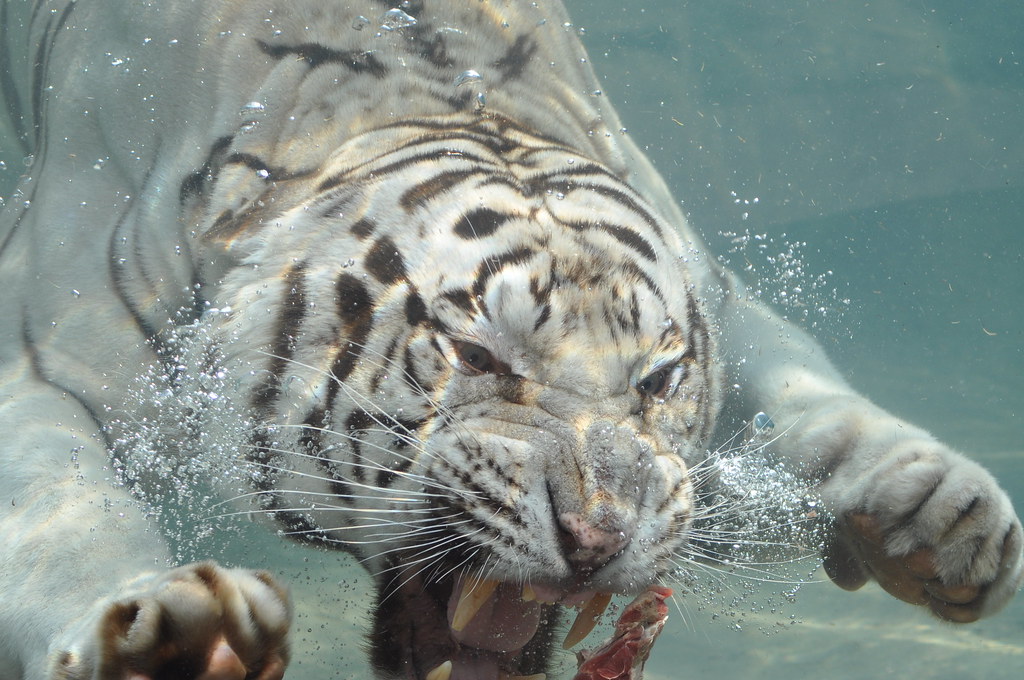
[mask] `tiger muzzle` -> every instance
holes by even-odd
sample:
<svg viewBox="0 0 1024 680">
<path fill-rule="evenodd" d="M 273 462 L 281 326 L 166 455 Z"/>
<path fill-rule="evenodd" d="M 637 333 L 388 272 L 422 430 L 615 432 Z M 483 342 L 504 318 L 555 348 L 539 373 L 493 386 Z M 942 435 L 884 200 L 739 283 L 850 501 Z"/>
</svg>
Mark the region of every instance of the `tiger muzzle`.
<svg viewBox="0 0 1024 680">
<path fill-rule="evenodd" d="M 631 427 L 618 425 L 608 420 L 596 420 L 585 429 L 578 448 L 549 467 L 548 484 L 550 500 L 564 556 L 578 576 L 586 576 L 604 566 L 627 547 L 633 538 L 638 520 L 638 509 L 644 497 L 650 472 L 653 468 L 653 454 L 651 446 Z"/>
</svg>

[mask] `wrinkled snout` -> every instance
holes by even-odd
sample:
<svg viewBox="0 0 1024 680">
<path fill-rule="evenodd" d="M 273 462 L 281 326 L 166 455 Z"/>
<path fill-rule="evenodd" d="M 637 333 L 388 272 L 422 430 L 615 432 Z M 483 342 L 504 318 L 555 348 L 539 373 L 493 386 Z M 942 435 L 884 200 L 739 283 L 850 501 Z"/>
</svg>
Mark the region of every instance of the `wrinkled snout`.
<svg viewBox="0 0 1024 680">
<path fill-rule="evenodd" d="M 615 424 L 608 420 L 597 420 L 585 428 L 576 446 L 556 458 L 549 467 L 548 482 L 553 514 L 557 521 L 563 553 L 576 572 L 596 571 L 627 546 L 636 532 L 639 508 L 648 489 L 648 479 L 653 467 L 653 448 L 634 428 Z"/>
</svg>

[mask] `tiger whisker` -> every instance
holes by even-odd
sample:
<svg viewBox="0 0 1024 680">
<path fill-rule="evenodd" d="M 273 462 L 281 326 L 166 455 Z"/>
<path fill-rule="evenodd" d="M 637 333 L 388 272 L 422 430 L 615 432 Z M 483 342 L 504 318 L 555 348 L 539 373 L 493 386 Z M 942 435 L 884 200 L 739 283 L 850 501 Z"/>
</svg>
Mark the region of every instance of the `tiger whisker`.
<svg viewBox="0 0 1024 680">
<path fill-rule="evenodd" d="M 286 473 L 305 478 L 328 482 L 334 482 L 341 481 L 351 486 L 387 493 L 394 493 L 395 491 L 391 489 L 370 485 L 350 479 L 346 477 L 338 478 L 328 477 L 281 467 L 273 464 L 258 461 L 246 460 L 247 464 L 265 469 Z M 262 450 L 321 462 L 323 460 L 308 453 L 294 452 L 265 446 Z M 395 472 L 386 467 L 345 461 L 338 464 L 378 471 Z M 413 490 L 402 490 L 402 493 L 429 498 L 450 498 L 450 494 L 439 494 Z M 446 491 L 452 491 L 447 486 L 431 483 L 426 486 L 438 487 Z M 470 493 L 465 491 L 464 496 L 471 497 Z"/>
<path fill-rule="evenodd" d="M 249 465 L 259 468 L 287 474 L 302 478 L 332 483 L 341 481 L 350 486 L 377 492 L 381 496 L 371 496 L 353 495 L 352 498 L 374 498 L 380 500 L 390 499 L 390 495 L 397 492 L 392 489 L 384 488 L 359 482 L 345 478 L 333 478 L 280 467 L 272 464 L 253 461 L 247 461 Z M 399 493 L 410 496 L 416 496 L 424 499 L 435 498 L 449 498 L 444 495 L 412 490 L 403 490 Z M 334 494 L 339 497 L 343 494 Z"/>
<path fill-rule="evenodd" d="M 406 383 L 412 386 L 420 396 L 427 400 L 428 404 L 439 413 L 447 416 L 450 422 L 459 427 L 462 434 L 467 435 L 477 442 L 476 434 L 464 426 L 461 419 L 451 409 L 435 399 L 403 368 L 383 354 L 362 343 L 351 343 L 356 347 L 376 355 L 388 362 L 387 364 L 377 363 L 363 357 L 367 362 L 382 369 L 396 369 L 406 379 Z M 401 427 L 400 422 L 395 423 Z M 412 432 L 408 434 L 415 436 Z"/>
</svg>

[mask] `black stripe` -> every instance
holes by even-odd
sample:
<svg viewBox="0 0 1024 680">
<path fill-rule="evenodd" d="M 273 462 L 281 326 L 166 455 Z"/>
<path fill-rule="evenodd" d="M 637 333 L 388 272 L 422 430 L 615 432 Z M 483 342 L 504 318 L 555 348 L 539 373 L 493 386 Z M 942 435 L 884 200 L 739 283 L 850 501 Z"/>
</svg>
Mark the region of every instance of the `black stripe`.
<svg viewBox="0 0 1024 680">
<path fill-rule="evenodd" d="M 157 354 L 163 359 L 166 354 L 166 348 L 161 346 L 156 328 L 143 316 L 143 312 L 135 304 L 128 290 L 128 282 L 139 283 L 135 273 L 128 270 L 128 262 L 136 259 L 122 256 L 121 246 L 127 241 L 127 237 L 123 236 L 123 230 L 134 205 L 134 195 L 116 223 L 108 241 L 108 265 L 113 291 L 129 314 L 141 333 L 149 340 Z"/>
<path fill-rule="evenodd" d="M 508 188 L 519 193 L 526 198 L 531 197 L 535 192 L 533 187 L 523 185 L 510 174 L 505 175 L 489 174 L 478 182 L 477 188 L 481 189 L 492 186 L 499 186 Z"/>
<path fill-rule="evenodd" d="M 437 131 L 437 139 L 467 139 L 486 146 L 498 155 L 502 155 L 523 146 L 513 137 L 518 134 L 549 144 L 560 150 L 572 152 L 572 148 L 563 140 L 551 137 L 537 130 L 526 127 L 511 119 L 498 113 L 492 112 L 485 117 L 475 116 L 466 118 L 467 126 L 455 125 L 448 119 L 414 118 L 401 120 L 381 125 L 376 129 L 411 128 Z"/>
<path fill-rule="evenodd" d="M 371 379 L 369 385 L 369 394 L 377 394 L 382 384 L 389 376 L 396 364 L 395 354 L 401 337 L 396 335 L 389 340 L 388 345 L 384 351 L 378 354 L 379 359 L 378 366 Z"/>
<path fill-rule="evenodd" d="M 0 56 L 8 66 L 0 69 L 0 91 L 6 104 L 8 117 L 14 127 L 15 134 L 24 154 L 30 152 L 25 127 L 24 115 L 21 109 L 20 96 L 13 77 L 13 68 L 14 60 L 11 53 L 11 47 L 8 32 L 10 23 L 7 14 L 7 3 L 3 1 L 0 5 Z"/>
<path fill-rule="evenodd" d="M 396 438 L 391 449 L 397 452 L 407 449 L 411 446 L 410 438 L 418 438 L 419 429 L 424 425 L 423 421 L 394 419 L 394 425 L 391 429 L 396 432 Z M 399 475 L 408 471 L 416 461 L 412 455 L 394 456 L 394 461 L 390 469 L 380 470 L 377 474 L 375 483 L 378 488 L 390 488 Z"/>
<path fill-rule="evenodd" d="M 227 150 L 233 142 L 233 136 L 221 136 L 211 146 L 210 151 L 200 169 L 191 173 L 184 178 L 179 187 L 179 203 L 184 204 L 190 197 L 202 193 L 204 186 L 214 179 L 215 171 L 222 165 L 218 160 Z"/>
<path fill-rule="evenodd" d="M 387 286 L 405 279 L 407 275 L 404 261 L 397 247 L 390 237 L 384 236 L 377 240 L 364 257 L 364 268 L 379 281 Z"/>
<path fill-rule="evenodd" d="M 481 170 L 476 168 L 465 170 L 449 170 L 441 173 L 428 180 L 424 181 L 405 191 L 399 199 L 399 205 L 407 212 L 426 203 L 440 195 L 452 189 L 463 181 L 476 175 L 483 174 Z"/>
<path fill-rule="evenodd" d="M 563 222 L 568 227 L 578 231 L 586 231 L 592 229 L 604 231 L 623 244 L 631 248 L 645 258 L 651 261 L 657 261 L 657 255 L 653 247 L 643 236 L 633 229 L 619 225 L 578 221 Z"/>
<path fill-rule="evenodd" d="M 639 328 L 640 324 L 640 305 L 638 297 L 635 290 L 630 290 L 630 314 L 634 328 Z"/>
<path fill-rule="evenodd" d="M 418 373 L 416 369 L 416 362 L 417 358 L 414 353 L 411 346 L 407 344 L 405 348 L 404 354 L 403 377 L 408 385 L 415 391 L 424 393 L 429 395 L 434 389 L 433 384 L 426 383 Z M 440 349 L 434 340 L 433 346 L 440 352 Z"/>
<path fill-rule="evenodd" d="M 689 486 L 689 479 L 685 476 L 678 480 L 673 488 L 669 493 L 665 495 L 663 502 L 657 507 L 654 513 L 655 516 L 661 515 Z M 685 514 L 676 515 L 677 519 L 682 517 L 682 524 L 689 520 L 689 516 Z"/>
<path fill-rule="evenodd" d="M 104 444 L 108 451 L 112 450 L 114 443 L 108 430 L 96 411 L 92 409 L 82 396 L 67 386 L 58 382 L 49 376 L 44 365 L 44 362 L 29 328 L 30 318 L 27 310 L 23 309 L 22 314 L 22 341 L 33 373 L 38 380 L 49 385 L 62 394 L 66 395 L 79 404 L 88 416 L 92 420 L 98 434 L 102 437 Z"/>
<path fill-rule="evenodd" d="M 347 272 L 340 275 L 335 285 L 338 298 L 337 308 L 339 316 L 343 322 L 345 337 L 329 372 L 334 379 L 328 383 L 327 406 L 328 410 L 333 410 L 333 403 L 340 388 L 340 383 L 345 381 L 355 368 L 356 362 L 361 355 L 365 341 L 372 327 L 373 300 L 364 283 L 357 277 Z"/>
<path fill-rule="evenodd" d="M 534 331 L 538 331 L 549 319 L 551 315 L 551 306 L 549 303 L 545 303 L 542 307 L 534 326 Z"/>
<path fill-rule="evenodd" d="M 208 232 L 208 234 L 214 234 L 222 230 L 226 229 L 229 224 L 234 221 L 234 212 L 230 209 L 224 209 L 215 219 Z"/>
<path fill-rule="evenodd" d="M 374 167 L 373 164 L 383 159 L 376 158 L 327 178 L 317 186 L 316 191 L 322 193 L 346 183 L 362 169 L 369 167 L 374 178 L 378 179 L 394 173 L 403 171 L 417 163 L 439 163 L 445 161 L 461 161 L 473 165 L 476 170 L 481 166 L 494 167 L 495 163 L 489 159 L 461 150 L 451 148 L 451 137 L 440 140 L 431 139 L 426 142 L 418 140 L 394 149 L 389 149 L 388 157 L 393 157 L 405 149 L 437 141 L 444 141 L 446 145 L 444 148 L 430 150 L 401 158 L 379 167 Z"/>
<path fill-rule="evenodd" d="M 405 310 L 406 320 L 410 327 L 415 327 L 426 322 L 429 318 L 425 304 L 422 299 L 417 290 L 413 289 L 409 293 L 406 299 Z"/>
<path fill-rule="evenodd" d="M 553 287 L 551 282 L 555 279 L 555 271 L 551 270 L 548 284 L 542 289 L 539 278 L 535 275 L 531 276 L 529 289 L 535 303 L 539 305 L 543 304 L 547 304 Z"/>
<path fill-rule="evenodd" d="M 304 61 L 313 69 L 328 64 L 337 64 L 345 67 L 354 73 L 361 74 L 366 73 L 378 78 L 384 78 L 390 70 L 373 53 L 361 50 L 336 50 L 314 43 L 303 43 L 295 45 L 273 45 L 258 39 L 257 43 L 263 52 L 272 58 L 279 60 L 289 56 L 295 57 Z"/>
<path fill-rule="evenodd" d="M 143 226 L 139 219 L 130 220 L 137 206 L 136 197 L 148 195 L 156 163 L 147 169 L 137 193 L 133 193 L 112 231 L 107 245 L 108 271 L 114 292 L 166 370 L 171 374 L 176 373 L 173 348 L 167 343 L 152 320 L 162 315 L 146 297 L 174 305 L 165 309 L 173 323 L 187 323 L 186 317 L 200 312 L 202 301 L 198 299 L 199 291 L 192 288 L 192 310 L 188 311 L 162 295 L 160 281 L 155 281 L 146 269 L 146 239 L 138 233 Z M 183 261 L 192 263 L 188 242 L 181 244 Z M 131 287 L 140 288 L 143 283 L 149 293 L 132 295 Z M 198 273 L 190 263 L 192 282 L 198 281 Z M 129 264 L 135 265 L 130 271 Z"/>
<path fill-rule="evenodd" d="M 657 261 L 657 256 L 654 249 L 647 240 L 637 232 L 626 227 L 602 223 L 598 227 L 611 235 L 617 240 L 623 244 L 634 249 L 644 257 L 652 261 Z"/>
<path fill-rule="evenodd" d="M 289 539 L 300 543 L 331 548 L 337 548 L 337 542 L 329 539 L 326 531 L 316 525 L 307 517 L 294 510 L 277 510 L 272 507 L 267 510 L 273 520 L 283 527 L 283 536 Z M 274 494 L 275 501 L 273 505 L 278 506 L 283 505 Z"/>
<path fill-rule="evenodd" d="M 28 199 L 18 203 L 18 208 L 10 206 L 6 207 L 4 212 L 11 212 L 16 209 L 20 211 L 8 230 L 2 243 L 0 243 L 0 257 L 2 257 L 7 247 L 13 240 L 15 234 L 19 229 L 23 220 L 28 213 L 35 202 L 35 197 L 40 186 L 40 182 L 31 182 Z"/>
<path fill-rule="evenodd" d="M 703 360 L 702 369 L 707 370 L 710 357 L 707 351 L 710 341 L 710 335 L 705 318 L 702 314 L 696 297 L 692 291 L 687 291 L 687 306 L 688 342 L 690 346 L 686 354 L 692 353 L 695 357 Z"/>
<path fill-rule="evenodd" d="M 657 298 L 664 304 L 665 302 L 664 294 L 660 288 L 648 274 L 634 262 L 630 261 L 626 261 L 619 264 L 624 273 L 644 283 Z"/>
<path fill-rule="evenodd" d="M 605 178 L 614 184 L 618 185 L 622 184 L 622 179 L 606 167 L 593 162 L 582 160 L 569 167 L 559 167 L 556 171 L 544 174 L 543 179 L 548 181 L 563 180 L 573 178 L 579 181 L 584 178 Z M 574 152 L 562 145 L 552 145 L 545 147 L 537 147 L 529 149 L 528 156 L 542 154 L 546 157 L 553 153 Z"/>
<path fill-rule="evenodd" d="M 244 165 L 252 170 L 256 173 L 263 173 L 262 178 L 269 181 L 293 179 L 295 174 L 276 168 L 273 168 L 256 156 L 248 153 L 237 152 L 232 154 L 226 159 L 225 164 Z"/>
<path fill-rule="evenodd" d="M 478 312 L 478 308 L 475 299 L 469 292 L 463 289 L 453 289 L 442 292 L 439 297 L 442 299 L 452 303 L 455 307 L 465 312 L 471 316 Z"/>
<path fill-rule="evenodd" d="M 268 370 L 270 375 L 263 383 L 255 389 L 252 398 L 252 404 L 260 414 L 267 414 L 279 395 L 283 376 L 291 362 L 296 346 L 298 336 L 307 311 L 305 281 L 306 262 L 301 262 L 290 269 L 284 278 L 285 297 L 279 308 L 273 335 L 274 341 Z"/>
<path fill-rule="evenodd" d="M 432 38 L 421 41 L 420 56 L 429 63 L 438 68 L 445 69 L 454 67 L 454 61 L 448 53 L 446 41 L 443 35 L 439 33 L 435 33 Z"/>
<path fill-rule="evenodd" d="M 576 190 L 590 191 L 621 204 L 639 216 L 647 226 L 651 228 L 659 238 L 663 240 L 663 231 L 657 218 L 622 189 L 605 185 L 593 183 L 581 183 L 559 177 L 553 180 L 535 180 L 531 183 L 535 190 L 548 191 L 567 195 Z"/>
<path fill-rule="evenodd" d="M 350 226 L 350 232 L 360 240 L 364 240 L 373 234 L 377 227 L 377 225 L 372 221 L 366 218 L 361 218 Z"/>
<path fill-rule="evenodd" d="M 267 217 L 273 207 L 273 201 L 267 199 L 273 189 L 267 186 L 261 194 L 247 202 L 239 213 L 235 214 L 229 209 L 222 212 L 202 237 L 208 241 L 218 240 L 224 242 L 229 242 L 248 229 L 253 229 L 257 231 L 267 225 Z"/>
<path fill-rule="evenodd" d="M 494 62 L 493 66 L 500 71 L 503 80 L 511 80 L 520 78 L 525 70 L 528 62 L 532 59 L 538 49 L 538 43 L 527 35 L 520 35 L 506 51 L 504 55 Z"/>
<path fill-rule="evenodd" d="M 363 454 L 362 438 L 370 430 L 379 426 L 376 420 L 365 410 L 359 409 L 349 413 L 344 423 L 344 432 L 353 457 L 358 464 L 367 459 Z M 357 483 L 366 483 L 367 470 L 362 464 L 350 465 L 352 476 Z"/>
<path fill-rule="evenodd" d="M 259 428 L 253 432 L 248 449 L 245 454 L 246 460 L 255 464 L 257 473 L 252 479 L 253 487 L 259 491 L 274 491 L 276 487 L 276 479 L 271 468 L 274 464 L 277 454 L 270 449 L 272 445 L 265 429 Z M 261 494 L 260 499 L 268 499 L 262 503 L 265 510 L 274 505 L 275 497 Z"/>
<path fill-rule="evenodd" d="M 478 267 L 477 276 L 473 286 L 473 295 L 481 296 L 484 292 L 489 279 L 507 266 L 523 263 L 533 257 L 535 253 L 533 249 L 527 246 L 521 246 L 496 256 L 485 258 Z"/>
<path fill-rule="evenodd" d="M 48 62 L 57 38 L 67 21 L 75 6 L 75 2 L 68 2 L 55 25 L 52 21 L 48 23 L 37 52 L 37 61 L 34 65 L 33 103 L 34 128 L 36 140 L 35 148 L 38 148 L 44 125 L 44 113 L 42 108 L 43 84 L 44 77 L 48 70 Z"/>
<path fill-rule="evenodd" d="M 33 147 L 38 149 L 43 125 L 41 109 L 42 105 L 44 69 L 45 65 L 45 53 L 50 44 L 48 40 L 52 23 L 52 17 L 43 32 L 43 38 L 36 47 L 36 51 L 32 65 L 33 70 L 31 82 L 32 86 L 31 92 L 32 102 L 33 126 L 34 142 Z M 69 6 L 74 4 L 69 2 Z"/>
<path fill-rule="evenodd" d="M 479 208 L 462 216 L 456 224 L 454 230 L 455 234 L 467 240 L 491 236 L 503 224 L 512 219 L 512 215 L 498 212 L 489 208 Z"/>
<path fill-rule="evenodd" d="M 312 458 L 316 460 L 318 466 L 330 475 L 329 486 L 330 491 L 347 504 L 352 504 L 351 495 L 352 491 L 347 481 L 338 470 L 339 463 L 327 455 L 323 446 L 324 430 L 329 427 L 328 412 L 320 405 L 316 405 L 303 420 L 303 429 L 298 442 Z"/>
</svg>

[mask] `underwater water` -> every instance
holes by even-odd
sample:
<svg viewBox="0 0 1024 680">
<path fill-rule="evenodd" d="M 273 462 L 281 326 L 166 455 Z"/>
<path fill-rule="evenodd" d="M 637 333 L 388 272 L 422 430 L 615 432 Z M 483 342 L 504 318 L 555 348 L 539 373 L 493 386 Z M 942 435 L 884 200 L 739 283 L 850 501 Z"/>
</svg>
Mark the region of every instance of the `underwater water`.
<svg viewBox="0 0 1024 680">
<path fill-rule="evenodd" d="M 775 299 L 786 313 L 813 331 L 853 385 L 884 407 L 920 425 L 989 468 L 1024 512 L 1024 222 L 1024 41 L 1024 5 L 1010 3 L 906 2 L 587 2 L 567 2 L 623 122 L 649 152 L 688 214 L 713 247 Z M 704 613 L 672 617 L 647 666 L 647 678 L 661 680 L 690 677 L 749 678 L 1018 678 L 1024 670 L 1024 598 L 1019 597 L 997 616 L 964 627 L 944 624 L 870 586 L 852 594 L 837 589 L 819 570 L 820 583 L 806 585 L 776 616 L 748 602 L 741 630 L 731 630 L 732 618 L 710 622 Z"/>
<path fill-rule="evenodd" d="M 992 470 L 1024 513 L 1024 223 L 1024 4 L 1002 2 L 797 2 L 568 0 L 567 5 L 625 125 L 650 155 L 709 244 L 794 319 L 812 329 L 852 383 L 882 406 L 930 430 Z M 705 676 L 720 678 L 1018 678 L 1024 668 L 1024 596 L 997 616 L 964 627 L 944 624 L 870 586 L 855 593 L 842 592 L 818 570 L 792 601 L 776 594 L 789 586 L 769 583 L 751 594 L 742 582 L 729 587 L 744 595 L 740 603 L 708 608 L 681 596 L 647 666 L 647 680 Z M 243 523 L 193 537 L 181 551 L 271 569 L 292 585 L 297 607 L 291 679 L 368 678 L 362 646 L 371 581 L 349 558 L 288 544 L 260 526 Z M 20 158 L 0 156 L 0 186 L 9 187 L 23 169 Z"/>
</svg>

